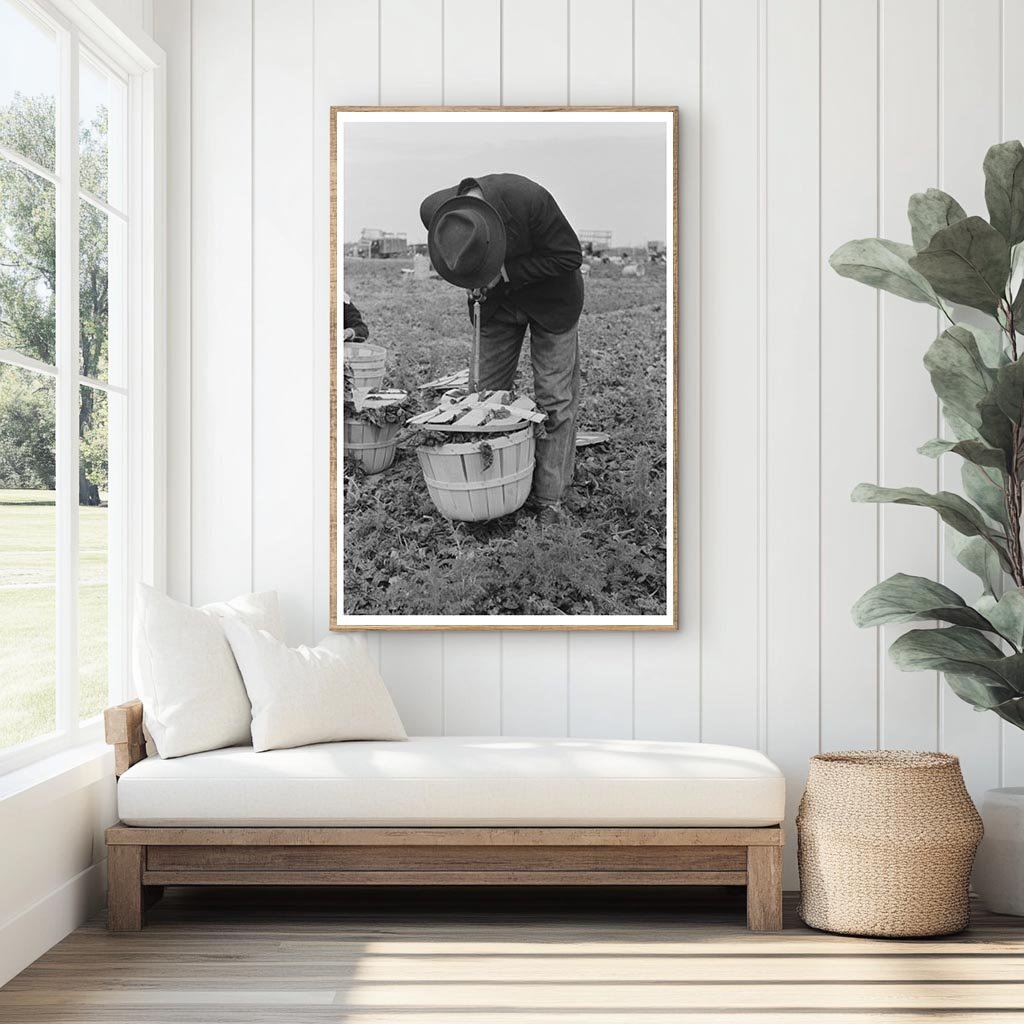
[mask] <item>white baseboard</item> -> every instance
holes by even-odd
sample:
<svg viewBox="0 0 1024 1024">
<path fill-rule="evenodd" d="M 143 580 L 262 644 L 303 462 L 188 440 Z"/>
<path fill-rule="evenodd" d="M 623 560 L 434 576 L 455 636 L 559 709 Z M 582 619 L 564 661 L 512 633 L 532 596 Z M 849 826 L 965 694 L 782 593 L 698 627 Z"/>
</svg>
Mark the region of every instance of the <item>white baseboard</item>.
<svg viewBox="0 0 1024 1024">
<path fill-rule="evenodd" d="M 5 984 L 45 952 L 82 924 L 97 910 L 105 904 L 106 892 L 106 859 L 78 874 L 51 893 L 0 927 L 0 986 Z"/>
</svg>

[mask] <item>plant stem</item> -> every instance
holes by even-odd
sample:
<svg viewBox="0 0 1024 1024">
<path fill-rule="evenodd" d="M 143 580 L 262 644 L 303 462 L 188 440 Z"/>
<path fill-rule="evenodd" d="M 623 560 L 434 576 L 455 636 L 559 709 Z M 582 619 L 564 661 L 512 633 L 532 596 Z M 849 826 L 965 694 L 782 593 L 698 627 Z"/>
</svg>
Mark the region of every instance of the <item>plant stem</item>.
<svg viewBox="0 0 1024 1024">
<path fill-rule="evenodd" d="M 1021 450 L 1022 434 L 1020 421 L 1024 416 L 1024 409 L 1013 426 L 1012 435 L 1012 450 L 1007 475 L 1004 498 L 1007 521 L 1007 539 L 1013 579 L 1018 588 L 1024 587 L 1024 560 L 1021 549 L 1021 524 L 1022 502 L 1021 483 L 1018 467 L 1018 454 Z M 1006 331 L 1008 335 L 1012 357 L 1016 363 L 1018 356 L 1013 309 L 1008 303 L 1006 308 L 1007 320 Z"/>
<path fill-rule="evenodd" d="M 1018 358 L 1015 329 L 1015 320 L 1012 306 L 1008 304 L 1004 304 L 1007 321 L 1006 332 L 1008 336 L 1013 360 L 1016 362 Z"/>
</svg>

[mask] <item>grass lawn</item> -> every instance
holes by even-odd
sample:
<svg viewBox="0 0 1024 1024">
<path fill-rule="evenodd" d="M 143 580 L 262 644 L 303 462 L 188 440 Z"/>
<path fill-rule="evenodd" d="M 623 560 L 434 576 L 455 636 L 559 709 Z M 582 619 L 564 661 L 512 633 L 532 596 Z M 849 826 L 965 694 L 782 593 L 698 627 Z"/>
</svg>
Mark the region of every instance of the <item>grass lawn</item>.
<svg viewBox="0 0 1024 1024">
<path fill-rule="evenodd" d="M 56 505 L 53 491 L 0 490 L 0 750 L 50 732 L 55 728 L 56 628 Z M 96 716 L 107 703 L 107 508 L 80 507 L 79 669 L 81 684 L 81 718 Z"/>
</svg>

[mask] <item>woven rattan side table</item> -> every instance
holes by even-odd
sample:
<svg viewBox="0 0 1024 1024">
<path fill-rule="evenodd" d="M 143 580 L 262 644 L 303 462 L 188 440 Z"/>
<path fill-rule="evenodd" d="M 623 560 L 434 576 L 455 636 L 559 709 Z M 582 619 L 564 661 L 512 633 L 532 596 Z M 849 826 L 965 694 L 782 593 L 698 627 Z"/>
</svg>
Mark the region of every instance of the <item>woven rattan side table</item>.
<svg viewBox="0 0 1024 1024">
<path fill-rule="evenodd" d="M 903 751 L 854 751 L 819 754 L 811 759 L 809 776 L 798 814 L 798 855 L 801 887 L 800 916 L 810 927 L 842 934 L 891 937 L 919 937 L 961 932 L 969 923 L 969 881 L 975 852 L 983 833 L 981 819 L 964 786 L 958 759 L 952 755 Z"/>
</svg>

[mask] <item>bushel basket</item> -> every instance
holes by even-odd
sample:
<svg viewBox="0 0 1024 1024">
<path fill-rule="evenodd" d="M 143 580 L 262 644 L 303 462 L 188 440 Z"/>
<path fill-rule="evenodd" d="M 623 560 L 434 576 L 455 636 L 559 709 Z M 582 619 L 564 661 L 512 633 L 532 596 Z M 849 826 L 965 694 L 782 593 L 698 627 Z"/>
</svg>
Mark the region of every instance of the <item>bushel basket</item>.
<svg viewBox="0 0 1024 1024">
<path fill-rule="evenodd" d="M 429 494 L 440 513 L 447 518 L 460 521 L 485 521 L 515 512 L 523 506 L 530 492 L 535 460 L 534 428 L 531 423 L 526 428 L 504 436 L 497 435 L 487 442 L 492 452 L 492 463 L 485 469 L 485 458 L 480 442 L 454 443 L 434 447 L 422 445 L 416 449 Z"/>
<path fill-rule="evenodd" d="M 399 423 L 386 423 L 379 426 L 357 418 L 345 418 L 344 423 L 344 433 L 343 446 L 345 460 L 351 460 L 360 465 L 366 474 L 377 474 L 390 467 L 395 458 L 399 434 L 402 428 Z"/>
<path fill-rule="evenodd" d="M 386 349 L 367 343 L 346 342 L 343 346 L 344 365 L 350 371 L 353 388 L 380 388 L 383 384 L 385 372 Z"/>
</svg>

